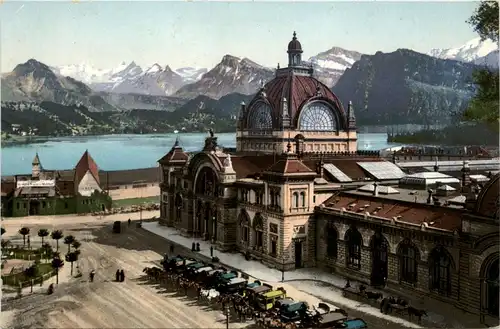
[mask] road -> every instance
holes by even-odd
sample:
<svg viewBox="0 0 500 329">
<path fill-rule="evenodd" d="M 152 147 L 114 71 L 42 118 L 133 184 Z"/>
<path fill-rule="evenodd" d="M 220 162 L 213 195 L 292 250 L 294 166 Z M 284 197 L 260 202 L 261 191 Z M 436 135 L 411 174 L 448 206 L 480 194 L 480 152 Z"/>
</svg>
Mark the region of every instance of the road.
<svg viewBox="0 0 500 329">
<path fill-rule="evenodd" d="M 53 295 L 35 293 L 18 299 L 2 300 L 2 327 L 7 328 L 132 328 L 225 328 L 225 319 L 220 309 L 198 305 L 194 299 L 179 295 L 142 280 L 142 269 L 160 261 L 161 255 L 169 250 L 169 244 L 162 238 L 133 225 L 119 234 L 111 234 L 111 222 L 117 218 L 108 218 L 91 220 L 76 217 L 72 220 L 55 218 L 51 221 L 38 220 L 25 221 L 4 221 L 2 224 L 8 232 L 3 236 L 10 239 L 15 243 L 22 243 L 22 238 L 15 233 L 22 226 L 27 226 L 31 229 L 32 245 L 40 239 L 35 235 L 39 228 L 60 229 L 67 235 L 72 234 L 82 242 L 81 255 L 78 265 L 84 275 L 80 278 L 71 278 L 69 274 L 70 265 L 66 264 L 60 276 L 60 282 Z M 370 329 L 401 329 L 401 324 L 392 323 L 353 309 L 347 309 L 350 316 L 364 318 Z M 291 287 L 284 287 L 295 300 L 305 300 L 311 303 L 312 297 Z M 125 282 L 121 283 L 112 282 L 117 269 L 124 269 L 126 276 Z M 230 328 L 241 328 L 254 325 L 235 321 L 230 323 Z M 93 283 L 88 282 L 87 275 L 91 269 L 96 269 L 96 277 Z M 176 247 L 175 254 L 191 254 L 190 250 L 180 250 Z M 67 246 L 61 243 L 60 249 L 65 253 Z M 47 242 L 54 242 L 50 238 Z"/>
</svg>

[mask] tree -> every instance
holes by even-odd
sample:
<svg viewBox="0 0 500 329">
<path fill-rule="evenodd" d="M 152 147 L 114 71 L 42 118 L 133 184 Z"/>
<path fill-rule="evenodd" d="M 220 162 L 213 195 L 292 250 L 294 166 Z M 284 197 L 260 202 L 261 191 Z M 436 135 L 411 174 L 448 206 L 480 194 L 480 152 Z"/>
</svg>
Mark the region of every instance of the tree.
<svg viewBox="0 0 500 329">
<path fill-rule="evenodd" d="M 10 240 L 2 239 L 1 242 L 1 248 L 5 248 L 10 244 Z"/>
<path fill-rule="evenodd" d="M 70 253 L 71 244 L 75 241 L 76 241 L 75 237 L 71 235 L 69 235 L 64 238 L 64 244 L 68 245 L 68 253 Z"/>
<path fill-rule="evenodd" d="M 36 263 L 25 269 L 24 273 L 25 277 L 29 279 L 30 281 L 31 292 L 33 292 L 33 279 L 34 279 L 38 276 L 39 272 L 38 266 Z"/>
<path fill-rule="evenodd" d="M 23 247 L 25 247 L 26 241 L 26 236 L 30 234 L 30 229 L 27 227 L 22 227 L 19 231 L 19 235 L 20 233 L 23 237 Z"/>
<path fill-rule="evenodd" d="M 38 234 L 39 237 L 41 238 L 42 246 L 44 245 L 44 238 L 48 236 L 49 236 L 49 231 L 46 229 L 39 229 Z"/>
<path fill-rule="evenodd" d="M 59 243 L 58 241 L 64 237 L 63 232 L 59 230 L 54 230 L 56 231 L 52 231 L 51 236 L 52 239 L 55 240 L 56 240 L 56 251 L 60 250 L 59 249 Z"/>
<path fill-rule="evenodd" d="M 66 261 L 71 263 L 71 275 L 73 275 L 73 266 L 74 262 L 78 261 L 79 253 L 80 255 L 79 251 L 74 251 L 72 252 L 68 252 L 70 253 L 66 254 L 65 259 Z"/>
<path fill-rule="evenodd" d="M 76 250 L 77 250 L 81 247 L 81 243 L 77 240 L 76 240 L 72 243 L 72 247 Z"/>
<path fill-rule="evenodd" d="M 474 31 L 478 33 L 482 40 L 490 39 L 497 42 L 499 37 L 499 5 L 497 1 L 482 1 L 479 6 L 474 13 L 467 22 L 473 26 Z"/>
<path fill-rule="evenodd" d="M 47 243 L 44 243 L 39 250 L 39 252 L 41 256 L 41 258 L 49 259 L 53 257 L 53 253 L 54 253 L 51 245 Z"/>
<path fill-rule="evenodd" d="M 60 259 L 59 255 L 56 255 L 53 259 L 51 263 L 52 267 L 56 272 L 56 284 L 58 284 L 58 276 L 60 268 L 62 268 L 64 265 L 64 261 Z"/>
<path fill-rule="evenodd" d="M 498 110 L 499 104 L 499 74 L 498 70 L 494 71 L 483 68 L 474 73 L 473 80 L 478 90 L 464 113 L 464 120 L 479 123 L 485 123 L 498 131 L 499 126 L 499 114 Z M 497 1 L 482 1 L 474 13 L 467 22 L 473 26 L 474 31 L 478 33 L 482 40 L 490 39 L 498 44 L 499 32 L 499 5 Z"/>
</svg>

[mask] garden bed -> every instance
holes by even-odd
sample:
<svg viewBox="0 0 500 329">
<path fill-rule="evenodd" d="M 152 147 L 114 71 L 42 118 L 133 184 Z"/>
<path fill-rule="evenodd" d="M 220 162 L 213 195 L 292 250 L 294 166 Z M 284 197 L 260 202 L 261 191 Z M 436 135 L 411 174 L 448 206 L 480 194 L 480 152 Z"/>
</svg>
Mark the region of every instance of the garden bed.
<svg viewBox="0 0 500 329">
<path fill-rule="evenodd" d="M 2 275 L 1 277 L 4 285 L 6 285 L 18 287 L 21 282 L 23 287 L 29 286 L 31 279 L 33 279 L 35 284 L 40 284 L 44 281 L 56 274 L 55 273 L 50 263 L 38 264 L 38 269 L 39 275 L 35 278 L 30 278 L 25 275 L 24 271 L 9 275 Z"/>
</svg>

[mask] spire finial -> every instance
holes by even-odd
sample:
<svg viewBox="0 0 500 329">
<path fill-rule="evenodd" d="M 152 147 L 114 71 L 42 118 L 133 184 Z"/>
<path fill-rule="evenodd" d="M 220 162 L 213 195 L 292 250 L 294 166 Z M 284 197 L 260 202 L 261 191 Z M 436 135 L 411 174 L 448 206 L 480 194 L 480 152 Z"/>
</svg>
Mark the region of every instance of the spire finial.
<svg viewBox="0 0 500 329">
<path fill-rule="evenodd" d="M 293 39 L 296 40 L 297 39 L 296 36 L 296 31 L 294 31 L 293 34 Z"/>
</svg>

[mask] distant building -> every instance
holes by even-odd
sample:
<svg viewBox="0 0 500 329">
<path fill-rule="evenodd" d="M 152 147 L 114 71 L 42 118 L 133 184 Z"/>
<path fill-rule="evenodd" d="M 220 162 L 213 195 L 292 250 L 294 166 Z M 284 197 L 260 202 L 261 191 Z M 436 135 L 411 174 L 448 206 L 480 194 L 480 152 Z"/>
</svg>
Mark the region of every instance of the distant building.
<svg viewBox="0 0 500 329">
<path fill-rule="evenodd" d="M 100 182 L 98 166 L 87 151 L 86 151 L 72 171 L 59 171 L 45 170 L 37 153 L 32 163 L 32 173 L 28 175 L 17 175 L 10 178 L 3 178 L 1 187 L 2 205 L 2 216 L 8 216 L 53 215 L 77 213 L 86 213 L 111 209 L 111 199 L 106 192 Z"/>
<path fill-rule="evenodd" d="M 211 240 L 220 251 L 240 251 L 276 268 L 286 270 L 315 266 L 335 271 L 375 286 L 387 285 L 387 289 L 410 296 L 427 296 L 442 303 L 442 307 L 456 306 L 479 316 L 484 323 L 498 323 L 498 277 L 499 241 L 498 218 L 499 175 L 491 171 L 498 167 L 498 160 L 491 161 L 483 155 L 464 154 L 455 158 L 451 153 L 429 163 L 434 154 L 398 152 L 386 160 L 377 152 L 358 151 L 354 111 L 350 102 L 346 112 L 334 93 L 313 77 L 313 68 L 301 64 L 302 47 L 295 34 L 288 46 L 288 67 L 276 70 L 275 78 L 263 86 L 248 106 L 241 104 L 236 136 L 236 150 L 220 148 L 213 130 L 207 138 L 202 151 L 189 154 L 183 150 L 178 139 L 167 154 L 158 161 L 161 169 L 161 206 L 160 223 L 177 228 L 184 236 Z M 473 169 L 465 159 L 477 159 Z"/>
</svg>

